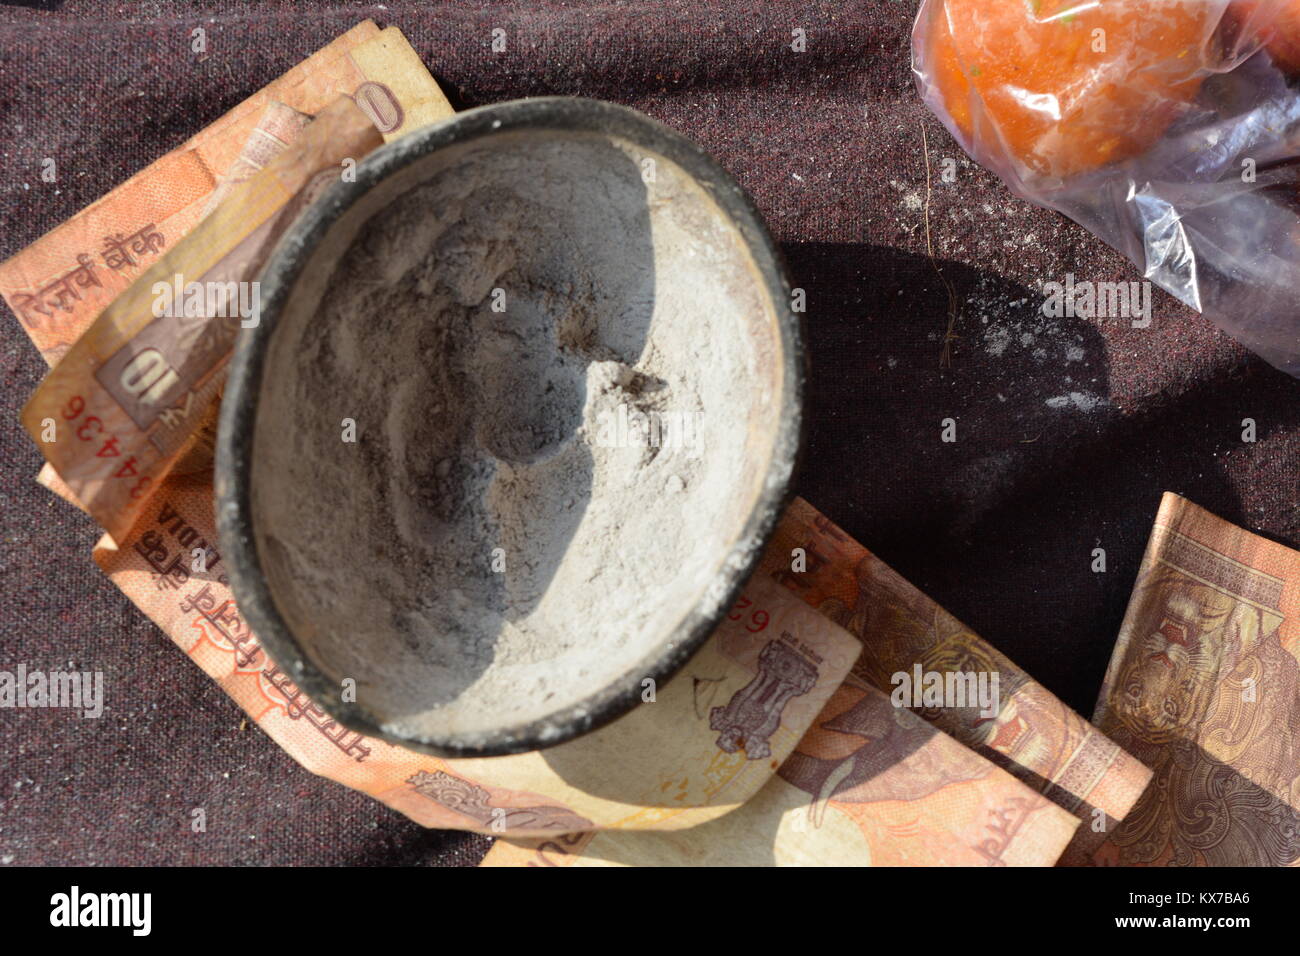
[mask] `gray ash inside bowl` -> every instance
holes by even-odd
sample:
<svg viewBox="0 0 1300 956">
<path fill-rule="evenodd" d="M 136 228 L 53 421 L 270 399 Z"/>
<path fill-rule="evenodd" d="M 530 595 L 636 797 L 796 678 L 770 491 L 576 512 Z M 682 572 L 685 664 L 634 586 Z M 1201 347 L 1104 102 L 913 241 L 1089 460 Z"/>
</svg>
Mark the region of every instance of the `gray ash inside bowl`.
<svg viewBox="0 0 1300 956">
<path fill-rule="evenodd" d="M 716 598 L 714 582 L 760 492 L 779 408 L 776 325 L 748 251 L 707 194 L 673 163 L 602 136 L 513 132 L 430 154 L 381 184 L 340 219 L 308 264 L 272 338 L 256 416 L 252 494 L 256 546 L 278 607 L 305 653 L 333 680 L 356 679 L 359 704 L 393 735 L 430 740 L 474 736 L 549 718 L 658 658 L 686 613 Z M 355 421 L 356 442 L 344 442 L 344 419 Z"/>
</svg>

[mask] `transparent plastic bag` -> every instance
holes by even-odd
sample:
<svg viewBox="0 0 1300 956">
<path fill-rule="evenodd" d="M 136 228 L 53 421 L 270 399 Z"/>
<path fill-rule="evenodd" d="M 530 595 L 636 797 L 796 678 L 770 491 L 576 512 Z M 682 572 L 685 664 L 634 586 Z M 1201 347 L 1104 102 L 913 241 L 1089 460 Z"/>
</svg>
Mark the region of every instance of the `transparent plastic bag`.
<svg viewBox="0 0 1300 956">
<path fill-rule="evenodd" d="M 1062 212 L 1128 257 L 1149 278 L 1279 368 L 1300 377 L 1300 0 L 923 0 L 912 35 L 913 68 L 922 98 L 974 159 L 1000 176 L 1015 193 L 1033 202 Z"/>
</svg>

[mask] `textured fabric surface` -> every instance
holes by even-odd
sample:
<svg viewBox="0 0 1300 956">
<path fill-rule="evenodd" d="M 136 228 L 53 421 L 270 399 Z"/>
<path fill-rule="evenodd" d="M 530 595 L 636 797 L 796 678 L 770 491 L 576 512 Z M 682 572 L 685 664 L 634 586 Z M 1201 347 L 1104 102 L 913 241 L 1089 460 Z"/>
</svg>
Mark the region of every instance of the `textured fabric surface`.
<svg viewBox="0 0 1300 956">
<path fill-rule="evenodd" d="M 811 363 L 808 442 L 798 492 L 1084 714 L 1090 715 L 1162 490 L 1174 490 L 1230 520 L 1296 547 L 1299 541 L 1300 384 L 1254 358 L 1193 313 L 1157 291 L 1151 329 L 1112 320 L 1043 318 L 1042 281 L 1135 279 L 1122 259 L 1069 221 L 1015 199 L 991 176 L 968 162 L 915 96 L 910 73 L 911 2 L 638 3 L 500 5 L 404 3 L 368 6 L 53 3 L 54 11 L 0 9 L 0 257 L 10 256 L 365 16 L 400 27 L 458 108 L 542 93 L 601 97 L 637 107 L 702 143 L 751 192 L 785 253 L 795 285 L 807 290 Z M 108 710 L 96 721 L 58 710 L 0 712 L 0 864 L 469 864 L 483 855 L 487 839 L 423 830 L 377 803 L 304 771 L 255 728 L 91 563 L 92 522 L 33 482 L 41 456 L 17 425 L 17 414 L 45 367 L 10 313 L 0 319 L 3 551 L 0 555 L 1 668 L 103 670 Z M 950 367 L 940 367 L 950 302 L 945 279 L 958 298 Z M 189 31 L 200 24 L 209 31 L 206 57 L 189 52 Z M 42 158 L 57 158 L 59 183 L 40 182 Z M 190 833 L 190 808 L 206 808 L 207 833 Z M 957 182 L 942 183 L 937 174 L 945 157 L 957 160 Z M 940 442 L 942 419 L 956 419 L 958 441 Z M 492 29 L 507 31 L 507 53 L 491 53 Z M 1258 442 L 1242 442 L 1242 418 L 1257 421 Z M 1093 548 L 1106 549 L 1107 573 L 1090 570 Z M 806 30 L 807 52 L 789 50 L 794 28 Z M 926 142 L 934 187 L 927 195 Z"/>
</svg>

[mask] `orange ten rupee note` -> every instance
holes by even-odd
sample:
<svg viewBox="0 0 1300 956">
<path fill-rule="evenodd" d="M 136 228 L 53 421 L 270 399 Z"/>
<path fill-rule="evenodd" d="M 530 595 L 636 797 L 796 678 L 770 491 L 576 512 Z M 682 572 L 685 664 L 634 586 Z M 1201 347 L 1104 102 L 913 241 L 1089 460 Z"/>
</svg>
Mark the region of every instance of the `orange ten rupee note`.
<svg viewBox="0 0 1300 956">
<path fill-rule="evenodd" d="M 754 797 L 732 813 L 688 830 L 672 832 L 604 831 L 552 836 L 545 839 L 500 839 L 484 859 L 482 866 L 994 866 L 1051 866 L 1079 827 L 1079 819 L 921 719 L 851 673 L 771 780 Z"/>
<path fill-rule="evenodd" d="M 1033 677 L 916 588 L 802 498 L 791 504 L 764 559 L 765 571 L 861 639 L 864 647 L 854 671 L 865 683 L 891 695 L 899 686 L 895 675 L 922 675 L 918 685 L 935 679 L 959 692 L 981 676 L 998 678 L 997 713 L 992 716 L 971 700 L 948 702 L 957 706 L 915 706 L 913 711 L 1084 821 L 1061 862 L 1078 863 L 1125 817 L 1151 777 L 1150 770 L 1035 681 Z"/>
<path fill-rule="evenodd" d="M 256 321 L 257 287 L 253 280 L 283 229 L 316 194 L 341 173 L 344 160 L 358 160 L 382 141 L 368 117 L 348 99 L 339 99 L 257 175 L 233 188 L 224 202 L 188 236 L 151 267 L 104 311 L 46 378 L 23 410 L 22 422 L 74 496 L 107 532 L 116 537 L 128 530 L 153 489 L 196 438 L 198 423 L 214 396 L 242 322 Z"/>
<path fill-rule="evenodd" d="M 352 98 L 387 140 L 451 115 L 453 110 L 398 28 L 381 29 L 367 19 L 285 73 L 192 137 L 0 265 L 0 293 L 49 364 L 54 365 L 107 305 L 157 260 L 162 251 L 172 248 L 211 211 L 213 195 L 239 167 L 240 155 L 269 103 L 275 100 L 294 111 L 315 115 L 344 94 Z"/>
<path fill-rule="evenodd" d="M 1095 724 L 1154 770 L 1154 779 L 1128 815 L 1092 857 L 1099 864 L 1194 866 L 1293 866 L 1300 862 L 1300 553 L 1231 525 L 1177 495 L 1165 493 L 1094 714 Z"/>
</svg>

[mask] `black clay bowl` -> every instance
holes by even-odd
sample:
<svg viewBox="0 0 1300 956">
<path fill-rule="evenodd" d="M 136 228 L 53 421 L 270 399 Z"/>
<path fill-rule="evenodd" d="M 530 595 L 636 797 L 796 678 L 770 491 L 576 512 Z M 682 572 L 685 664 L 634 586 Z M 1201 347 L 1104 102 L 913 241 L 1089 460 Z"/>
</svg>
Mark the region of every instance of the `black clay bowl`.
<svg viewBox="0 0 1300 956">
<path fill-rule="evenodd" d="M 800 444 L 804 362 L 799 327 L 781 260 L 747 195 L 699 147 L 635 111 L 592 100 L 544 98 L 478 108 L 384 146 L 355 166 L 355 180 L 335 183 L 292 226 L 261 275 L 261 322 L 241 333 L 220 413 L 216 486 L 219 528 L 239 608 L 271 656 L 319 706 L 347 728 L 443 756 L 492 756 L 555 745 L 619 717 L 678 669 L 725 615 L 757 562 L 786 502 Z"/>
</svg>

